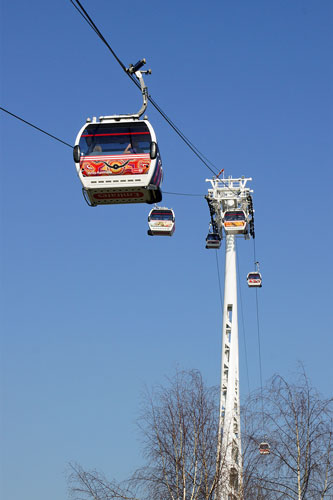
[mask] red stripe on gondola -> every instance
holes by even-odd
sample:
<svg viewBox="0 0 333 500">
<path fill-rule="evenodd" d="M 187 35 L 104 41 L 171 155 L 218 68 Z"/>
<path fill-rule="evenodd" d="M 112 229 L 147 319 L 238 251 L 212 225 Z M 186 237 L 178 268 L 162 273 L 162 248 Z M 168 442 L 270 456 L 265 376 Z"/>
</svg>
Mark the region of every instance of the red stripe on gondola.
<svg viewBox="0 0 333 500">
<path fill-rule="evenodd" d="M 150 132 L 128 132 L 123 133 L 117 133 L 99 134 L 92 134 L 82 135 L 82 137 L 88 137 L 105 136 L 110 136 L 127 135 L 141 135 L 146 134 L 150 135 Z"/>
</svg>

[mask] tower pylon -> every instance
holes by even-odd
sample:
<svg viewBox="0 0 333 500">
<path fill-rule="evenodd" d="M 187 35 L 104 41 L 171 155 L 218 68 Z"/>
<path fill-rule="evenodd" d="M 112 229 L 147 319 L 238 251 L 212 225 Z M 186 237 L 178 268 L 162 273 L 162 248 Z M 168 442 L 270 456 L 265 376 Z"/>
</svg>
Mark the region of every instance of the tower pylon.
<svg viewBox="0 0 333 500">
<path fill-rule="evenodd" d="M 254 216 L 251 191 L 245 184 L 252 178 L 233 179 L 230 177 L 226 179 L 208 179 L 212 186 L 208 191 L 209 206 L 214 208 L 211 217 L 218 226 L 221 235 L 223 230 L 226 236 L 224 301 L 223 308 L 221 372 L 220 401 L 220 409 L 217 458 L 220 471 L 216 500 L 243 500 L 242 485 L 242 468 L 240 408 L 239 373 L 238 313 L 237 300 L 236 245 L 236 236 L 242 236 L 247 239 L 254 235 Z"/>
</svg>

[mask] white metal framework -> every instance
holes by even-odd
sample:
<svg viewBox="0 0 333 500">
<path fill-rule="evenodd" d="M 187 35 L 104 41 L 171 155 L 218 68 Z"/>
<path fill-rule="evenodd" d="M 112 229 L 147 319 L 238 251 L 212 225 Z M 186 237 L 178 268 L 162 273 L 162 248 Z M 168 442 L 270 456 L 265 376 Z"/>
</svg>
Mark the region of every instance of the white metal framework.
<svg viewBox="0 0 333 500">
<path fill-rule="evenodd" d="M 252 178 L 229 179 L 207 179 L 206 181 L 211 183 L 213 189 L 209 189 L 207 199 L 212 219 L 217 226 L 217 230 L 221 235 L 224 228 L 226 241 L 225 274 L 225 280 L 223 314 L 220 408 L 218 454 L 219 466 L 221 470 L 220 479 L 216 500 L 242 500 L 242 469 L 240 415 L 239 370 L 238 325 L 237 295 L 236 254 L 236 233 L 228 231 L 224 226 L 224 213 L 234 211 L 243 211 L 246 219 L 246 228 L 242 233 L 240 237 L 247 239 L 254 236 L 254 223 L 251 190 L 245 185 Z"/>
</svg>

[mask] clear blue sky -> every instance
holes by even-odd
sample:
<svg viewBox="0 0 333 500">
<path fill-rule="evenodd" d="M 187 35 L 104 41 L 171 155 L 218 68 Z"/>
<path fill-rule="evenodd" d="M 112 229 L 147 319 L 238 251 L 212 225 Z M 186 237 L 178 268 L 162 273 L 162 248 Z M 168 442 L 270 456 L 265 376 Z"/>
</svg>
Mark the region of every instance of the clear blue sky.
<svg viewBox="0 0 333 500">
<path fill-rule="evenodd" d="M 143 388 L 161 382 L 177 368 L 199 368 L 210 385 L 220 383 L 221 312 L 215 251 L 204 250 L 210 215 L 204 198 L 164 195 L 163 203 L 175 210 L 178 224 L 173 238 L 149 238 L 146 233 L 149 205 L 136 205 L 89 208 L 85 203 L 69 149 L 1 112 L 1 282 L 2 329 L 1 366 L 2 499 L 7 500 L 61 500 L 66 498 L 66 467 L 69 460 L 102 470 L 110 477 L 125 479 L 142 461 L 135 422 Z M 121 59 L 128 65 L 145 56 L 153 72 L 147 81 L 151 95 L 199 149 L 230 176 L 251 176 L 256 214 L 256 248 L 265 284 L 259 294 L 263 373 L 265 380 L 277 372 L 288 376 L 302 360 L 313 383 L 326 397 L 332 394 L 332 128 L 332 0 L 280 0 L 136 1 L 84 0 L 84 5 Z M 87 116 L 135 112 L 142 102 L 138 91 L 68 0 L 53 2 L 12 0 L 1 4 L 1 105 L 72 144 Z M 151 106 L 147 111 L 158 135 L 165 170 L 164 191 L 205 195 L 209 173 Z M 260 385 L 254 291 L 246 288 L 246 273 L 253 268 L 253 242 L 238 240 L 239 262 L 250 389 Z M 241 398 L 248 393 L 243 328 L 240 320 Z M 224 248 L 217 253 L 223 284 Z"/>
</svg>

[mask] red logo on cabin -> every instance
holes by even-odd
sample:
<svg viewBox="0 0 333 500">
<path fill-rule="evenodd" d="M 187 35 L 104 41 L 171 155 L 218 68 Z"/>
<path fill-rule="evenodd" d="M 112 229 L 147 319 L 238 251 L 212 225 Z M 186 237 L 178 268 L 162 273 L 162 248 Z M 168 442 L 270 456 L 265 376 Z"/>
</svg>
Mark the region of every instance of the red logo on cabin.
<svg viewBox="0 0 333 500">
<path fill-rule="evenodd" d="M 94 194 L 94 198 L 98 200 L 112 199 L 133 198 L 140 198 L 144 196 L 144 192 L 118 192 L 114 193 L 98 193 Z"/>
<path fill-rule="evenodd" d="M 127 157 L 105 156 L 89 160 L 89 157 L 81 158 L 80 162 L 81 172 L 84 177 L 118 175 L 139 175 L 148 173 L 150 164 L 149 154 L 145 155 L 142 155 L 138 158 L 133 157 L 129 158 Z"/>
</svg>

